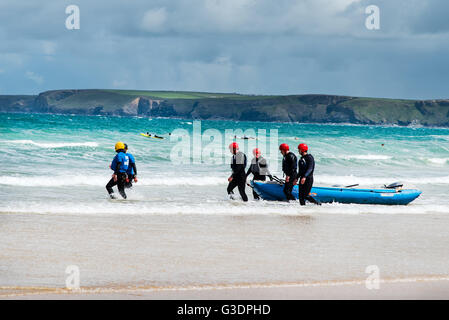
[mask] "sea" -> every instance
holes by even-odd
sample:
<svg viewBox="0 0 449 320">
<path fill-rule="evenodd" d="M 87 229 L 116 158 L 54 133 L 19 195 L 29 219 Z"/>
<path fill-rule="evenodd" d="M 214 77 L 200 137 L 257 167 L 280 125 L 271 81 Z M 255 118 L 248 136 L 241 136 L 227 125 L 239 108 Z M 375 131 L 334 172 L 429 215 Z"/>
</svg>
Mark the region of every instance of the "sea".
<svg viewBox="0 0 449 320">
<path fill-rule="evenodd" d="M 449 129 L 443 128 L 354 125 L 253 122 L 126 117 L 2 113 L 0 121 L 0 292 L 69 287 L 70 282 L 82 288 L 102 289 L 216 287 L 297 284 L 321 284 L 346 281 L 364 281 L 374 273 L 381 278 L 400 281 L 417 281 L 421 279 L 445 279 L 449 277 Z M 306 143 L 316 162 L 315 186 L 356 185 L 375 189 L 394 182 L 403 182 L 404 188 L 421 189 L 422 195 L 408 206 L 392 206 L 341 204 L 307 205 L 301 208 L 298 203 L 254 201 L 250 186 L 246 191 L 251 201 L 231 200 L 226 191 L 230 169 L 230 155 L 227 144 L 235 140 L 251 161 L 253 148 L 258 147 L 267 159 L 271 173 L 282 179 L 279 143 L 287 143 L 296 154 L 298 143 Z M 117 141 L 127 143 L 136 160 L 139 181 L 127 191 L 128 199 L 109 200 L 105 187 L 112 174 L 109 166 L 115 154 L 114 146 Z M 165 139 L 150 138 L 140 135 L 147 132 Z"/>
</svg>

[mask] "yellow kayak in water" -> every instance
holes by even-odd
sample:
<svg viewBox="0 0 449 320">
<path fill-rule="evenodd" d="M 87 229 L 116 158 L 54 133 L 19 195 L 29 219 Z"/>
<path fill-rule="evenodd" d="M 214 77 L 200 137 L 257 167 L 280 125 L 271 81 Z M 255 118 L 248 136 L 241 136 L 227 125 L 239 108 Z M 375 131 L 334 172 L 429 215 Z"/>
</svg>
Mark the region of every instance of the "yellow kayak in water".
<svg viewBox="0 0 449 320">
<path fill-rule="evenodd" d="M 162 137 L 149 135 L 144 133 L 141 133 L 139 134 L 145 137 L 156 139 L 165 139 Z"/>
</svg>

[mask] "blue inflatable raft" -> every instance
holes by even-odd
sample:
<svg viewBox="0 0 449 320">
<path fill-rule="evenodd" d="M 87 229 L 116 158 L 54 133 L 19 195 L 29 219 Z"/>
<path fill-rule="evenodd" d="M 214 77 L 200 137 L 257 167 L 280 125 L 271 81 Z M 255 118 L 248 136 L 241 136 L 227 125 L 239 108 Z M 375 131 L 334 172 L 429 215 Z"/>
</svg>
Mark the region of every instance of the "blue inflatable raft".
<svg viewBox="0 0 449 320">
<path fill-rule="evenodd" d="M 310 194 L 314 198 L 320 202 L 325 203 L 331 203 L 333 202 L 351 204 L 369 204 L 392 205 L 407 205 L 421 195 L 421 191 L 413 189 L 363 189 L 339 187 L 313 187 Z M 286 198 L 283 192 L 283 184 L 276 182 L 263 182 L 251 181 L 251 185 L 259 196 L 264 200 L 279 201 L 285 201 Z M 293 190 L 293 195 L 298 199 L 298 186 L 296 185 Z"/>
</svg>

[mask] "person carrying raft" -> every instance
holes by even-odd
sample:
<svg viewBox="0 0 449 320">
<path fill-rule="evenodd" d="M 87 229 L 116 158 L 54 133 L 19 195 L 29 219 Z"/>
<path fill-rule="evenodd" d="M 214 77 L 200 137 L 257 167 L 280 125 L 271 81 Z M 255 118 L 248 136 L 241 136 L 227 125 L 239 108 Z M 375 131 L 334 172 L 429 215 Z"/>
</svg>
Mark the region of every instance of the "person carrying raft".
<svg viewBox="0 0 449 320">
<path fill-rule="evenodd" d="M 249 201 L 245 191 L 246 185 L 246 175 L 245 171 L 247 163 L 247 158 L 244 153 L 239 151 L 238 143 L 234 142 L 229 145 L 229 149 L 233 156 L 232 155 L 231 165 L 232 173 L 228 180 L 229 183 L 227 189 L 227 193 L 232 197 L 234 188 L 238 186 L 238 189 L 243 201 L 245 202 Z"/>
<path fill-rule="evenodd" d="M 318 205 L 322 204 L 313 198 L 310 194 L 313 184 L 313 175 L 315 167 L 315 163 L 314 158 L 311 154 L 308 154 L 308 147 L 305 143 L 298 144 L 298 150 L 301 156 L 301 157 L 298 163 L 298 176 L 297 176 L 299 183 L 298 182 L 299 194 L 299 201 L 301 206 L 305 206 L 305 201 L 307 200 Z"/>
<path fill-rule="evenodd" d="M 246 174 L 247 178 L 252 172 L 253 176 L 253 181 L 265 181 L 267 176 L 272 180 L 273 180 L 272 176 L 269 171 L 268 169 L 268 165 L 266 159 L 263 157 L 259 148 L 255 148 L 253 151 L 254 158 L 252 159 L 251 164 Z M 260 198 L 258 194 L 253 190 L 253 196 L 255 200 L 259 200 Z"/>
<path fill-rule="evenodd" d="M 283 156 L 282 167 L 283 172 L 285 176 L 285 182 L 283 191 L 288 201 L 292 200 L 296 200 L 292 193 L 293 188 L 296 183 L 297 179 L 297 158 L 295 154 L 289 151 L 289 146 L 284 143 L 279 146 L 280 151 Z"/>
<path fill-rule="evenodd" d="M 117 185 L 120 195 L 125 199 L 127 198 L 125 191 L 125 186 L 127 175 L 126 173 L 128 169 L 129 163 L 129 156 L 125 152 L 125 144 L 119 141 L 115 145 L 116 156 L 114 158 L 110 166 L 110 167 L 114 172 L 111 179 L 106 186 L 106 188 L 111 199 L 116 199 L 114 192 L 112 188 L 113 186 Z"/>
</svg>

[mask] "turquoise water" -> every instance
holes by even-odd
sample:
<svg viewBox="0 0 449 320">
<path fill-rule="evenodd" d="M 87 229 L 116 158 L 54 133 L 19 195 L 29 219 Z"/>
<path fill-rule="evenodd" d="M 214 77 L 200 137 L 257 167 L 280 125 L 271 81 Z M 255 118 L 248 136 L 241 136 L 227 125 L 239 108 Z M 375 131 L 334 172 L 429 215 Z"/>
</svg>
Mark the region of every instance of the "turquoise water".
<svg viewBox="0 0 449 320">
<path fill-rule="evenodd" d="M 89 272 L 84 277 L 85 284 L 94 286 L 131 284 L 174 285 L 205 283 L 227 283 L 301 281 L 363 278 L 366 263 L 378 263 L 389 276 L 446 274 L 448 266 L 446 255 L 448 241 L 444 235 L 449 225 L 449 129 L 438 128 L 300 124 L 162 119 L 78 116 L 74 115 L 0 114 L 0 142 L 3 148 L 0 154 L 0 216 L 2 228 L 0 232 L 0 285 L 31 285 L 64 286 L 64 266 L 75 263 Z M 268 159 L 272 173 L 281 176 L 277 145 L 286 142 L 294 149 L 301 142 L 307 143 L 316 160 L 315 185 L 324 186 L 358 184 L 363 187 L 379 187 L 399 180 L 408 188 L 423 190 L 422 196 L 408 206 L 386 207 L 382 206 L 329 204 L 319 207 L 282 203 L 230 201 L 226 194 L 230 155 L 226 147 L 233 137 L 246 135 L 258 138 L 251 140 L 236 139 L 251 159 L 251 149 L 257 145 Z M 137 161 L 139 181 L 128 193 L 130 201 L 110 201 L 104 188 L 112 173 L 108 166 L 114 156 L 114 143 L 119 140 L 126 142 Z M 146 131 L 163 136 L 164 140 L 148 139 L 139 134 Z M 108 266 L 111 260 L 120 261 L 115 267 Z M 216 133 L 213 142 L 206 133 Z"/>
<path fill-rule="evenodd" d="M 316 176 L 316 185 L 346 185 L 358 183 L 362 186 L 377 187 L 396 181 L 404 182 L 406 187 L 420 189 L 425 192 L 412 207 L 418 212 L 447 211 L 448 201 L 446 195 L 449 185 L 449 129 L 329 125 L 263 123 L 255 122 L 205 121 L 195 123 L 189 120 L 99 117 L 48 115 L 2 114 L 0 118 L 0 131 L 3 150 L 0 156 L 0 162 L 9 164 L 0 168 L 2 212 L 120 212 L 121 204 L 112 203 L 107 200 L 104 187 L 110 177 L 109 164 L 114 155 L 114 143 L 119 140 L 126 142 L 137 160 L 140 181 L 134 190 L 129 192 L 131 200 L 153 201 L 158 197 L 161 206 L 171 206 L 167 213 L 201 212 L 204 201 L 219 205 L 221 213 L 231 213 L 235 208 L 223 208 L 220 202 L 225 200 L 226 177 L 229 173 L 227 144 L 233 139 L 233 134 L 225 134 L 225 130 L 242 130 L 238 137 L 253 131 L 258 140 L 237 140 L 249 157 L 256 142 L 270 162 L 271 171 L 280 176 L 280 158 L 276 146 L 286 141 L 294 150 L 300 142 L 308 143 L 317 163 Z M 203 134 L 214 128 L 223 136 L 217 141 L 211 142 L 203 136 L 202 149 L 194 151 L 198 139 L 193 137 L 194 125 L 201 126 L 199 132 Z M 159 211 L 152 205 L 136 204 L 135 213 L 158 213 Z M 138 134 L 147 131 L 164 136 L 164 140 L 147 139 Z M 184 194 L 190 196 L 191 192 L 198 195 L 197 202 L 186 204 Z M 266 144 L 262 143 L 262 135 L 256 136 L 260 129 L 266 130 Z M 404 209 L 393 208 L 385 211 L 400 211 Z M 211 149 L 215 158 L 207 156 Z M 177 149 L 189 152 L 176 153 Z"/>
</svg>

